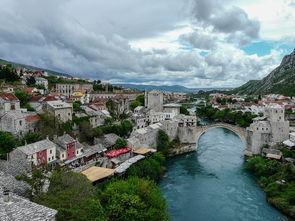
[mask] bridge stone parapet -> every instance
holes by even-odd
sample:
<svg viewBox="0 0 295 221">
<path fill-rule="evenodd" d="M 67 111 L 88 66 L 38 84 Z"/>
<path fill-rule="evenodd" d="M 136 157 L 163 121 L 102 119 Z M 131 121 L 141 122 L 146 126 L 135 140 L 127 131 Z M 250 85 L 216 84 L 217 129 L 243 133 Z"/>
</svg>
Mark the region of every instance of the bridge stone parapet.
<svg viewBox="0 0 295 221">
<path fill-rule="evenodd" d="M 244 145 L 244 150 L 246 155 L 249 155 L 250 153 L 251 152 L 247 150 L 246 133 L 246 129 L 238 126 L 225 123 L 214 123 L 216 124 L 211 124 L 199 126 L 196 129 L 196 141 L 197 145 L 196 148 L 198 148 L 198 143 L 200 138 L 208 129 L 215 128 L 225 128 L 232 131 L 233 132 L 239 136 L 242 141 Z"/>
</svg>

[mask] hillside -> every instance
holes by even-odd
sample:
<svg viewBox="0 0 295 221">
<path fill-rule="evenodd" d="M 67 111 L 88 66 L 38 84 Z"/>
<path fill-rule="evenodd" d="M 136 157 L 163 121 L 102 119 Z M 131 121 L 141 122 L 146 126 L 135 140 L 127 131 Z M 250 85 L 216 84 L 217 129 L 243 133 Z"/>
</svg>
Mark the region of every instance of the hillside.
<svg viewBox="0 0 295 221">
<path fill-rule="evenodd" d="M 262 94 L 275 93 L 282 94 L 286 96 L 295 96 L 295 49 L 291 54 L 284 57 L 280 65 L 271 72 L 271 73 L 261 80 L 254 81 L 250 81 L 240 87 L 237 88 L 230 91 L 231 93 L 240 94 Z"/>
<path fill-rule="evenodd" d="M 0 60 L 0 65 L 12 64 L 15 67 L 22 67 L 33 70 L 43 70 L 47 72 L 55 75 L 64 76 L 70 76 L 70 75 L 63 73 L 55 71 L 42 68 L 28 65 L 22 64 L 17 63 L 8 61 L 1 59 Z"/>
</svg>

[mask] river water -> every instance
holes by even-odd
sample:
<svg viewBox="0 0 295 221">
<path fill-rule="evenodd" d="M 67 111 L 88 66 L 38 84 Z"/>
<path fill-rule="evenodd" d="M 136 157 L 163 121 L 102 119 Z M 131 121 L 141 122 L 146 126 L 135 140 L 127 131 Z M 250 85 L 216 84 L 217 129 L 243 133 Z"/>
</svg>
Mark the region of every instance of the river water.
<svg viewBox="0 0 295 221">
<path fill-rule="evenodd" d="M 163 179 L 160 185 L 168 204 L 171 217 L 173 221 L 275 221 L 290 220 L 281 213 L 266 202 L 265 195 L 263 191 L 259 188 L 255 179 L 245 168 L 243 153 L 243 144 L 239 137 L 229 130 L 221 128 L 214 128 L 209 130 L 200 138 L 198 150 L 197 152 L 176 157 L 168 161 L 168 170 L 167 174 Z"/>
</svg>

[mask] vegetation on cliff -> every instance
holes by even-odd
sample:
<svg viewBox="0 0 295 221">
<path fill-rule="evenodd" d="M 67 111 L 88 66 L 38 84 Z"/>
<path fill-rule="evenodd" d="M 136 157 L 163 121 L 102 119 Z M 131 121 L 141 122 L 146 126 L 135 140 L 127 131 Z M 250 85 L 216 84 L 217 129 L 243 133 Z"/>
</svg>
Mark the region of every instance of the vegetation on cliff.
<svg viewBox="0 0 295 221">
<path fill-rule="evenodd" d="M 249 159 L 247 163 L 246 168 L 252 172 L 259 177 L 259 183 L 266 193 L 268 198 L 268 201 L 276 207 L 285 213 L 295 218 L 295 166 L 291 163 L 285 163 L 273 160 L 269 160 L 259 156 L 256 156 Z"/>
<path fill-rule="evenodd" d="M 244 113 L 240 111 L 233 111 L 227 108 L 223 110 L 220 110 L 211 106 L 207 106 L 199 108 L 198 108 L 196 112 L 197 116 L 202 118 L 205 119 L 214 121 L 219 122 L 230 123 L 228 124 L 238 125 L 242 127 L 247 127 L 253 122 L 253 118 L 257 117 L 257 115 L 255 115 L 249 112 Z"/>
</svg>

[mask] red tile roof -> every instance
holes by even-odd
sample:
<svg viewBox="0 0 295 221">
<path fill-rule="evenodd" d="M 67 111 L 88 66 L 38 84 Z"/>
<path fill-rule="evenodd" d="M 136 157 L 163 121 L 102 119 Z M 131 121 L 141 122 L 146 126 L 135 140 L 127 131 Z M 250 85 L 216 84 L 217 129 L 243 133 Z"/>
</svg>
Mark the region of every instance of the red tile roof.
<svg viewBox="0 0 295 221">
<path fill-rule="evenodd" d="M 32 102 L 36 102 L 40 100 L 40 99 L 44 97 L 42 96 L 34 96 L 30 98 L 31 103 Z"/>
<path fill-rule="evenodd" d="M 18 99 L 14 94 L 8 93 L 2 93 L 1 92 L 0 97 L 6 100 L 13 101 L 17 101 Z"/>
<path fill-rule="evenodd" d="M 34 116 L 27 116 L 26 119 L 28 121 L 35 121 L 40 119 L 40 117 L 36 115 L 32 115 Z"/>
<path fill-rule="evenodd" d="M 22 90 L 28 93 L 33 93 L 33 90 L 37 88 L 23 88 Z"/>
</svg>

